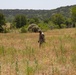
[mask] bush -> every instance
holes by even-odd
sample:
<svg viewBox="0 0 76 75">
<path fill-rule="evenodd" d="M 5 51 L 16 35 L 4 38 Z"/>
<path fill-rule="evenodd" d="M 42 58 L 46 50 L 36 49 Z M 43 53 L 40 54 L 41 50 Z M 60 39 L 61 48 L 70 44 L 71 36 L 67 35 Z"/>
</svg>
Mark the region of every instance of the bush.
<svg viewBox="0 0 76 75">
<path fill-rule="evenodd" d="M 31 24 L 30 26 L 29 24 L 28 31 L 33 32 L 38 32 L 39 28 L 38 25 L 34 24 Z"/>
<path fill-rule="evenodd" d="M 26 33 L 28 31 L 26 26 L 25 26 L 21 28 L 21 33 Z"/>
<path fill-rule="evenodd" d="M 1 26 L 5 25 L 5 17 L 2 12 L 1 14 L 0 12 L 0 32 L 3 32 L 3 27 Z"/>
<path fill-rule="evenodd" d="M 48 24 L 47 24 L 43 22 L 38 24 L 39 28 L 43 31 L 45 31 L 49 30 L 49 28 Z"/>
<path fill-rule="evenodd" d="M 16 14 L 14 21 L 13 21 L 16 27 L 16 28 L 20 28 L 26 25 L 27 24 L 27 20 L 25 15 L 21 14 L 17 15 Z"/>
<path fill-rule="evenodd" d="M 0 32 L 3 32 L 3 27 L 0 27 Z"/>
<path fill-rule="evenodd" d="M 65 24 L 61 24 L 61 28 L 66 28 L 66 25 Z"/>
<path fill-rule="evenodd" d="M 4 32 L 5 33 L 9 33 L 10 31 L 10 29 L 6 29 L 8 28 L 4 29 L 3 33 Z"/>
<path fill-rule="evenodd" d="M 60 28 L 59 25 L 54 24 L 51 20 L 48 24 L 48 25 L 51 30 L 54 29 L 59 29 Z"/>
</svg>

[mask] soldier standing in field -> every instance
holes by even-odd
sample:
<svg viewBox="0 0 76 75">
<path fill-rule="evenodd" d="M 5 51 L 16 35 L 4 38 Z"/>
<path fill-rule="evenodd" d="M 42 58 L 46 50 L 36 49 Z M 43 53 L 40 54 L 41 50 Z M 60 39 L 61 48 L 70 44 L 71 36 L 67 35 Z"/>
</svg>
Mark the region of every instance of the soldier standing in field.
<svg viewBox="0 0 76 75">
<path fill-rule="evenodd" d="M 44 33 L 40 30 L 39 31 L 39 37 L 38 44 L 39 42 L 39 47 L 41 47 L 42 43 L 46 42 L 45 41 L 45 37 Z"/>
</svg>

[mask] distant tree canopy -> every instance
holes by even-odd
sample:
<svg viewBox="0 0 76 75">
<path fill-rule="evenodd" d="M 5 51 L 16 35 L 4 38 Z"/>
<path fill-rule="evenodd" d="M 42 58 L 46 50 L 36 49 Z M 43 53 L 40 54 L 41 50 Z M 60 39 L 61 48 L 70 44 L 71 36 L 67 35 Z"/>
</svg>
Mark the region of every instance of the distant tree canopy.
<svg viewBox="0 0 76 75">
<path fill-rule="evenodd" d="M 48 23 L 50 20 L 50 18 L 46 18 L 44 21 L 44 23 Z"/>
<path fill-rule="evenodd" d="M 19 15 L 16 15 L 14 21 L 15 26 L 18 28 L 20 28 L 27 24 L 27 20 L 25 16 L 26 15 L 21 15 L 23 14 Z"/>
<path fill-rule="evenodd" d="M 64 16 L 62 14 L 58 13 L 57 13 L 53 15 L 52 15 L 51 19 L 57 26 L 58 24 L 61 29 L 61 24 L 64 23 Z"/>
<path fill-rule="evenodd" d="M 35 23 L 36 24 L 40 23 L 39 22 L 39 19 L 36 17 L 29 19 L 29 24 Z"/>
<path fill-rule="evenodd" d="M 72 26 L 72 22 L 71 18 L 67 18 L 65 21 L 66 26 L 67 28 L 71 28 Z"/>
<path fill-rule="evenodd" d="M 2 10 L 4 9 L 0 9 L 0 12 L 3 12 L 1 13 L 0 14 L 0 32 L 4 32 L 5 27 L 6 26 L 8 25 L 5 25 L 5 23 L 6 21 L 10 23 L 10 29 L 9 31 L 11 32 L 16 29 L 13 28 L 21 28 L 17 30 L 21 31 L 20 30 L 22 31 L 20 32 L 27 32 L 28 30 L 29 25 L 34 24 L 38 25 L 33 27 L 32 25 L 32 31 L 36 32 L 38 28 L 37 27 L 37 26 L 44 31 L 46 31 L 50 29 L 61 28 L 69 28 L 76 27 L 76 5 L 72 5 L 72 6 L 61 7 L 56 9 L 50 10 L 21 10 L 23 9 L 19 10 L 21 9 L 17 10 L 19 9 L 12 10 L 6 9 Z M 5 26 L 3 26 L 4 24 Z"/>
<path fill-rule="evenodd" d="M 71 8 L 71 18 L 73 23 L 76 23 L 76 6 L 75 6 Z"/>
<path fill-rule="evenodd" d="M 0 32 L 4 31 L 3 30 L 3 27 L 2 27 L 5 23 L 5 17 L 1 12 L 0 15 Z"/>
</svg>

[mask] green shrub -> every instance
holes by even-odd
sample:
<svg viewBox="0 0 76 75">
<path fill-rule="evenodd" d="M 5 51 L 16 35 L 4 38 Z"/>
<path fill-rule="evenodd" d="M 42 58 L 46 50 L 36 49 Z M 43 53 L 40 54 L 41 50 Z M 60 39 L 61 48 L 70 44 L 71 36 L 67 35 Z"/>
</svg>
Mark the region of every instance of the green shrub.
<svg viewBox="0 0 76 75">
<path fill-rule="evenodd" d="M 45 31 L 49 30 L 49 28 L 48 24 L 47 24 L 43 22 L 38 24 L 39 28 L 43 31 Z"/>
<path fill-rule="evenodd" d="M 10 31 L 10 29 L 4 29 L 3 33 L 4 32 L 5 33 L 9 33 Z"/>
<path fill-rule="evenodd" d="M 66 25 L 65 24 L 61 24 L 61 28 L 66 28 Z"/>
<path fill-rule="evenodd" d="M 21 33 L 26 33 L 28 31 L 26 26 L 25 26 L 21 28 Z"/>
<path fill-rule="evenodd" d="M 59 25 L 57 25 L 50 21 L 48 24 L 49 28 L 52 29 L 59 29 Z"/>
</svg>

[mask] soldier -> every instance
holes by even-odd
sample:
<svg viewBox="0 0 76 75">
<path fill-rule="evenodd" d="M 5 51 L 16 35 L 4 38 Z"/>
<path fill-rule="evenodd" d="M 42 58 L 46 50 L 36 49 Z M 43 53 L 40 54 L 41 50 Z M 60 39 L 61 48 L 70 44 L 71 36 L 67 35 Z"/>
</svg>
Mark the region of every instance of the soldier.
<svg viewBox="0 0 76 75">
<path fill-rule="evenodd" d="M 40 30 L 39 31 L 39 38 L 38 43 L 39 41 L 39 47 L 41 47 L 41 44 L 45 42 L 45 37 L 44 33 Z"/>
</svg>

